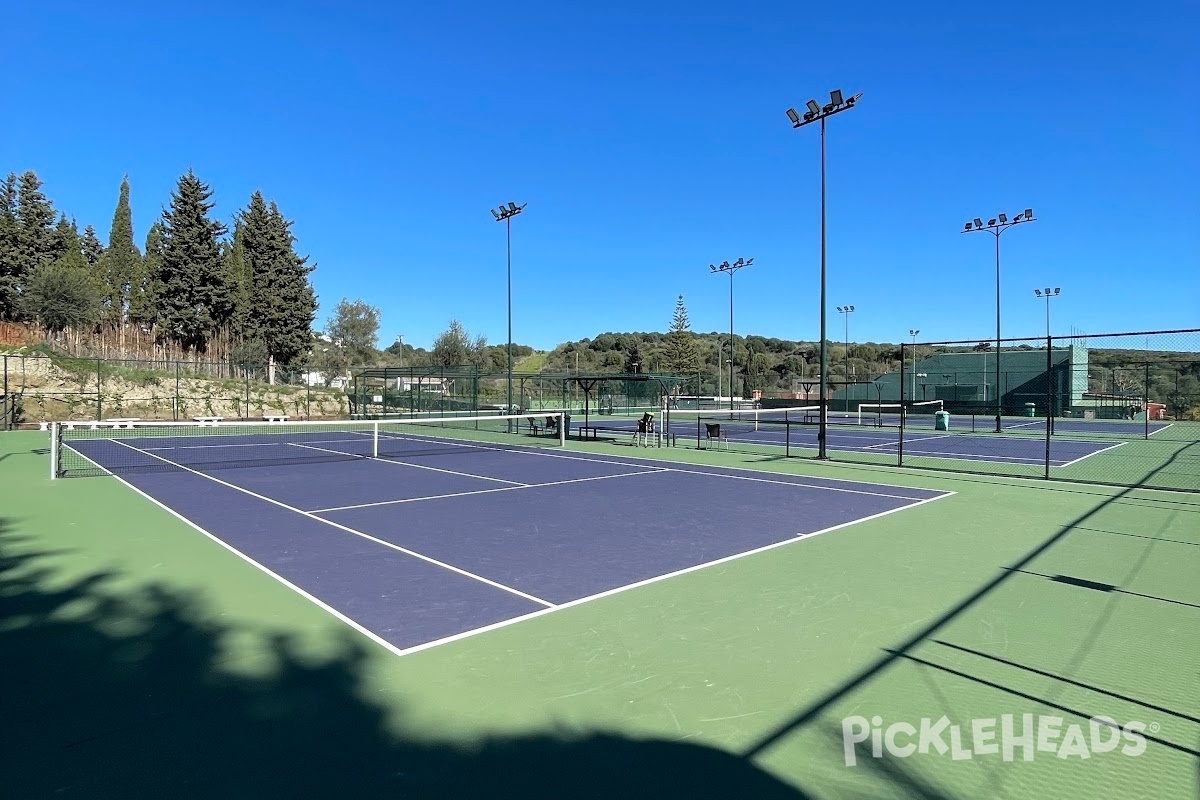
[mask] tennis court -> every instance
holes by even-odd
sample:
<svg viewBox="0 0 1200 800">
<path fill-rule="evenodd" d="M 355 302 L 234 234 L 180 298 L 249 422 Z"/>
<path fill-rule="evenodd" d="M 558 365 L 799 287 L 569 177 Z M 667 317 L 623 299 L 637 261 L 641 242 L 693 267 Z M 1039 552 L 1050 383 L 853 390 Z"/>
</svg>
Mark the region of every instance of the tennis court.
<svg viewBox="0 0 1200 800">
<path fill-rule="evenodd" d="M 852 481 L 754 473 L 717 466 L 688 466 L 564 450 L 554 438 L 506 434 L 505 427 L 526 430 L 528 417 L 492 418 L 329 424 L 154 425 L 62 431 L 60 462 L 64 477 L 99 467 L 400 653 L 520 620 L 947 497 L 951 493 Z"/>
<path fill-rule="evenodd" d="M 833 451 L 895 454 L 900 445 L 901 424 L 904 428 L 904 453 L 952 460 L 1015 464 L 1041 464 L 1046 460 L 1045 420 L 1006 417 L 1002 422 L 1003 434 L 993 432 L 994 418 L 986 419 L 987 429 L 972 430 L 961 423 L 944 432 L 935 431 L 933 414 L 905 416 L 864 412 L 830 412 L 826 446 Z M 802 451 L 817 449 L 819 409 L 812 407 L 750 411 L 671 412 L 666 429 L 673 442 L 712 446 L 706 426 L 720 425 L 720 435 L 740 445 L 787 448 Z M 1140 435 L 1145 423 L 1098 420 L 1057 420 L 1049 446 L 1050 467 L 1068 467 L 1123 444 L 1118 441 L 1085 438 L 1087 433 L 1102 435 Z M 631 420 L 616 420 L 603 423 L 615 429 L 634 430 L 637 423 Z M 1169 426 L 1164 423 L 1152 423 L 1151 433 Z"/>
<path fill-rule="evenodd" d="M 584 797 L 659 796 L 788 798 L 1096 796 L 1129 785 L 1161 797 L 1194 797 L 1197 730 L 1194 683 L 1197 542 L 1195 494 L 906 471 L 892 467 L 688 447 L 634 448 L 632 432 L 608 442 L 568 442 L 502 421 L 464 428 L 460 419 L 442 429 L 386 423 L 76 426 L 56 443 L 45 432 L 21 431 L 0 437 L 0 601 L 6 682 L 21 689 L 2 698 L 9 796 L 208 797 L 214 787 L 278 795 L 559 797 L 583 775 L 595 777 Z M 970 737 L 975 719 L 1000 731 L 1004 715 L 1083 730 L 1098 716 L 1143 727 L 1144 753 L 1095 752 L 1086 760 L 1038 750 L 1030 760 L 978 753 L 968 761 L 934 749 L 905 758 L 874 757 L 868 739 L 848 762 L 846 725 L 878 715 L 885 724 L 935 725 L 943 715 Z M 98 476 L 48 481 L 53 457 L 62 474 Z"/>
</svg>

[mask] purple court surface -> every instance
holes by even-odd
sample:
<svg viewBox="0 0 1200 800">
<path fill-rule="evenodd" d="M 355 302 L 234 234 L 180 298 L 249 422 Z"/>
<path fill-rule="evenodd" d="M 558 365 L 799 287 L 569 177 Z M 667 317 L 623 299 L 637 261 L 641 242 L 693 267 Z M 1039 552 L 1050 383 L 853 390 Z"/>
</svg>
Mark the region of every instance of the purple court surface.
<svg viewBox="0 0 1200 800">
<path fill-rule="evenodd" d="M 1004 420 L 1002 435 L 981 427 L 974 432 L 959 425 L 946 432 L 934 432 L 932 418 L 910 419 L 904 433 L 904 453 L 906 457 L 928 457 L 996 463 L 1041 465 L 1046 462 L 1045 419 L 1011 418 Z M 1051 437 L 1049 462 L 1051 467 L 1065 467 L 1124 444 L 1113 437 L 1134 438 L 1144 434 L 1146 423 L 1114 420 L 1056 420 L 1054 430 L 1057 435 Z M 876 427 L 868 414 L 860 425 L 858 415 L 833 414 L 830 418 L 827 446 L 832 451 L 877 452 L 895 457 L 899 444 L 899 418 Z M 793 420 L 789 426 L 773 421 L 722 420 L 718 411 L 700 421 L 723 424 L 727 436 L 733 441 L 747 444 L 783 447 L 787 441 L 794 448 L 816 448 L 817 424 Z M 692 416 L 671 422 L 670 430 L 678 440 L 703 441 L 703 429 Z M 631 428 L 636 423 L 626 420 L 606 420 L 600 424 L 616 428 Z M 1152 422 L 1149 435 L 1168 427 L 1169 423 Z M 992 418 L 977 418 L 976 425 L 992 426 Z M 1088 439 L 1081 436 L 1088 433 L 1107 438 Z"/>
<path fill-rule="evenodd" d="M 325 434 L 296 433 L 284 447 L 343 454 L 347 457 L 272 465 L 252 459 L 280 443 L 258 444 L 251 435 L 177 446 L 168 440 L 79 441 L 70 445 L 99 465 L 127 463 L 131 453 L 164 469 L 131 470 L 118 478 L 267 572 L 397 652 L 405 652 L 590 600 L 610 593 L 945 497 L 946 492 L 573 452 L 569 450 L 471 444 L 425 437 L 411 437 L 385 459 L 358 458 L 362 438 L 347 437 L 343 446 Z M 215 449 L 224 448 L 230 459 L 213 459 Z"/>
</svg>

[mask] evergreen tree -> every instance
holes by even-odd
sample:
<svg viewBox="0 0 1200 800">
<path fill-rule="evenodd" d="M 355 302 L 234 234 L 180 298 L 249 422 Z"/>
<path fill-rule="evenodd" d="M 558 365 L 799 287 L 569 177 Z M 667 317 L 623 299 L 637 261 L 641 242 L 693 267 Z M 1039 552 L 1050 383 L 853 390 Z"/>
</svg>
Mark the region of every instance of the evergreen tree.
<svg viewBox="0 0 1200 800">
<path fill-rule="evenodd" d="M 74 225 L 61 218 L 56 231 L 62 252 L 54 262 L 39 265 L 29 277 L 21 299 L 24 315 L 35 320 L 48 330 L 57 333 L 67 329 L 89 327 L 97 321 L 100 310 L 100 294 L 93 274 L 82 251 L 80 239 Z"/>
<path fill-rule="evenodd" d="M 640 350 L 639 343 L 635 340 L 626 349 L 626 355 L 623 372 L 631 374 L 648 371 L 646 361 L 642 355 Z"/>
<path fill-rule="evenodd" d="M 296 255 L 290 221 L 285 219 L 274 202 L 268 206 L 260 192 L 255 192 L 246 210 L 241 216 L 241 232 L 240 255 L 236 228 L 234 245 L 230 254 L 232 278 L 243 286 L 246 315 L 245 334 L 251 339 L 262 342 L 270 363 L 287 364 L 306 354 L 311 343 L 311 327 L 316 313 L 316 298 L 307 277 L 312 270 L 307 264 L 307 258 Z M 352 363 L 366 363 L 377 358 L 378 310 L 364 303 L 346 304 L 344 300 L 335 316 L 336 333 L 343 351 Z"/>
<path fill-rule="evenodd" d="M 140 270 L 140 257 L 134 242 L 129 199 L 130 192 L 128 176 L 124 176 L 120 185 L 119 194 L 110 229 L 108 246 L 103 263 L 103 281 L 105 288 L 105 302 L 108 312 L 110 324 L 121 325 L 130 315 L 131 293 L 135 277 Z"/>
<path fill-rule="evenodd" d="M 481 348 L 486 348 L 486 340 L 483 336 L 472 340 L 469 333 L 459 320 L 455 319 L 449 323 L 448 329 L 437 336 L 433 344 L 432 357 L 434 363 L 443 366 L 464 366 L 478 362 Z M 507 350 L 506 348 L 505 363 L 507 369 Z"/>
<path fill-rule="evenodd" d="M 251 276 L 245 253 L 244 240 L 245 225 L 244 215 L 240 214 L 235 218 L 232 240 L 222 243 L 222 252 L 226 281 L 230 289 L 233 308 L 230 319 L 230 331 L 234 340 L 241 343 L 253 337 L 251 322 L 251 301 L 252 287 Z"/>
<path fill-rule="evenodd" d="M 679 294 L 671 327 L 666 339 L 665 357 L 667 368 L 676 374 L 685 375 L 694 375 L 699 368 L 699 357 L 682 295 Z"/>
<path fill-rule="evenodd" d="M 190 170 L 178 180 L 177 189 L 172 193 L 170 208 L 163 213 L 164 249 L 157 274 L 150 276 L 156 287 L 160 333 L 188 350 L 205 352 L 212 338 L 229 319 L 232 305 L 217 240 L 225 232 L 225 227 L 207 216 L 214 204 L 210 202 L 211 189 Z"/>
<path fill-rule="evenodd" d="M 15 229 L 9 232 L 10 242 L 0 274 L 0 318 L 17 319 L 22 316 L 21 292 L 27 277 L 36 269 L 54 262 L 58 254 L 54 233 L 55 213 L 50 202 L 41 191 L 42 183 L 34 171 L 25 171 L 16 182 L 15 206 L 11 198 L 12 186 L 11 176 L 5 185 L 5 196 L 11 208 L 16 208 L 11 217 Z"/>
<path fill-rule="evenodd" d="M 146 328 L 153 328 L 159 320 L 158 298 L 161 294 L 159 281 L 162 271 L 163 251 L 164 247 L 162 226 L 158 221 L 151 225 L 147 235 L 144 254 L 134 262 L 134 268 L 130 282 L 129 309 L 129 319 L 133 323 Z"/>
<path fill-rule="evenodd" d="M 87 224 L 80 239 L 80 248 L 87 267 L 95 273 L 99 275 L 99 268 L 105 252 L 104 246 L 100 241 L 93 226 Z"/>
<path fill-rule="evenodd" d="M 21 263 L 19 259 L 19 224 L 17 214 L 18 189 L 17 176 L 13 173 L 9 173 L 0 187 L 0 320 L 12 319 L 16 317 L 20 286 Z"/>
</svg>

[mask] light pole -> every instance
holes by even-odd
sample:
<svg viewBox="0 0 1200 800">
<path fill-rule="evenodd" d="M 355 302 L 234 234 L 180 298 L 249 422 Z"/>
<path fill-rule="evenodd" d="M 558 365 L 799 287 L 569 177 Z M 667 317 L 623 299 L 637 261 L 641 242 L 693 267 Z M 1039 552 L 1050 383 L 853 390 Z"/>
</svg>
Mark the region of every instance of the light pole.
<svg viewBox="0 0 1200 800">
<path fill-rule="evenodd" d="M 912 370 L 913 374 L 912 385 L 912 389 L 910 398 L 910 402 L 915 400 L 915 393 L 916 371 L 917 364 L 916 349 L 916 336 L 920 333 L 919 329 L 910 329 L 909 334 L 913 340 L 913 359 Z"/>
<path fill-rule="evenodd" d="M 1052 296 L 1058 296 L 1060 293 L 1060 287 L 1051 288 L 1047 286 L 1044 290 L 1040 289 L 1035 289 L 1035 296 L 1040 297 L 1044 297 L 1046 301 L 1046 334 L 1048 341 L 1051 335 L 1050 316 L 1050 300 Z"/>
<path fill-rule="evenodd" d="M 793 109 L 788 109 L 786 113 L 794 128 L 799 128 L 815 121 L 820 120 L 820 193 L 821 197 L 820 270 L 820 416 L 818 435 L 818 459 L 827 459 L 826 446 L 828 407 L 826 387 L 828 368 L 826 338 L 826 203 L 825 157 L 825 120 L 829 116 L 854 107 L 862 93 L 845 100 L 841 89 L 836 89 L 831 92 L 829 103 L 821 107 L 815 100 L 807 100 L 805 113 L 801 116 Z"/>
<path fill-rule="evenodd" d="M 718 350 L 717 369 L 718 383 L 717 406 L 719 409 L 721 399 L 723 395 L 722 386 L 724 363 L 724 341 L 717 338 Z"/>
<path fill-rule="evenodd" d="M 844 336 L 845 358 L 845 371 L 847 383 L 850 377 L 850 360 L 848 340 L 848 326 L 849 314 L 855 311 L 855 307 L 851 305 L 837 307 L 838 312 L 844 314 L 845 326 Z"/>
<path fill-rule="evenodd" d="M 995 235 L 996 301 L 996 365 L 995 369 L 996 387 L 996 433 L 1002 432 L 1002 413 L 1003 393 L 1000 386 L 1001 376 L 1001 305 L 1000 282 L 1000 235 L 1007 229 L 1019 224 L 1034 221 L 1032 209 L 1027 208 L 1010 220 L 1004 212 L 991 219 L 985 226 L 979 217 L 965 223 L 962 233 L 985 231 Z"/>
<path fill-rule="evenodd" d="M 527 204 L 517 205 L 510 201 L 507 206 L 502 205 L 498 208 L 491 211 L 496 221 L 506 223 L 507 296 L 507 319 L 508 323 L 507 348 L 507 405 L 506 414 L 512 414 L 512 391 L 513 369 L 512 340 L 512 307 L 511 262 L 511 219 L 523 211 Z M 509 423 L 509 432 L 513 431 L 512 419 Z"/>
<path fill-rule="evenodd" d="M 733 358 L 734 354 L 733 276 L 738 270 L 752 265 L 754 258 L 747 259 L 739 258 L 731 264 L 728 260 L 718 265 L 709 264 L 711 274 L 728 273 L 730 280 L 730 367 L 729 373 L 730 401 L 730 411 L 734 409 L 733 400 L 734 372 Z"/>
</svg>

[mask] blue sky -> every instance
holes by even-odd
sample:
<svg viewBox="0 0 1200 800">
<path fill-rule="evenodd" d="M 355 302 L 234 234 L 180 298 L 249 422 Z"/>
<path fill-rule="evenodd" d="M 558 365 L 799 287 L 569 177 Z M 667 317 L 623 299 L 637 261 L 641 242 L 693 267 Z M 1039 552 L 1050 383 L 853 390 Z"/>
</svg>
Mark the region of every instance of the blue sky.
<svg viewBox="0 0 1200 800">
<path fill-rule="evenodd" d="M 836 88 L 864 94 L 858 108 L 832 118 L 828 132 L 829 336 L 843 337 L 838 305 L 852 303 L 851 340 L 898 341 L 918 327 L 923 341 L 994 336 L 993 239 L 958 233 L 965 219 L 1033 207 L 1039 220 L 1003 235 L 1004 335 L 1042 334 L 1045 309 L 1033 287 L 1062 286 L 1052 310 L 1055 333 L 1132 331 L 1200 325 L 1200 80 L 1200 6 L 1194 3 L 1011 3 L 971 8 L 958 4 L 707 2 L 513 3 L 213 2 L 203 4 L 55 2 L 9 4 L 0 82 L 7 120 L 0 141 L 0 171 L 37 170 L 55 204 L 106 235 L 122 174 L 129 174 L 138 243 L 188 167 L 215 188 L 216 214 L 226 221 L 259 188 L 294 219 L 299 249 L 319 265 L 313 276 L 323 315 L 342 297 L 366 299 L 382 311 L 381 346 L 396 339 L 426 347 L 453 317 L 496 344 L 506 340 L 504 232 L 488 209 L 509 200 L 530 205 L 513 223 L 513 340 L 541 348 L 607 331 L 666 330 L 681 292 L 696 331 L 728 330 L 729 280 L 709 274 L 708 263 L 753 256 L 756 265 L 736 275 L 736 332 L 814 341 L 818 336 L 819 172 L 817 125 L 793 131 L 783 111 Z"/>
</svg>

